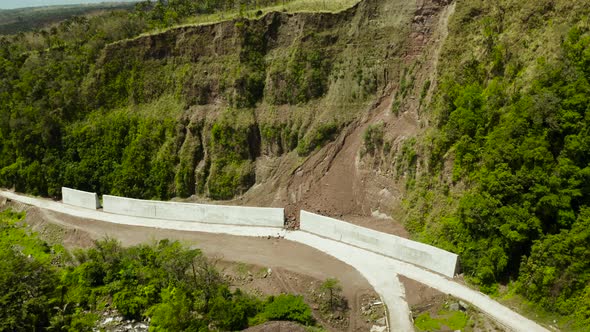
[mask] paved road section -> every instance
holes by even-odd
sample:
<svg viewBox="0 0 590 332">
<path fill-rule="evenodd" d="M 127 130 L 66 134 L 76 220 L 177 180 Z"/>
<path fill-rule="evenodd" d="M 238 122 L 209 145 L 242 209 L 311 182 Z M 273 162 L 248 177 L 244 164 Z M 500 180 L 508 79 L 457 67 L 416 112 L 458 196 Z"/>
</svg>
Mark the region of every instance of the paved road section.
<svg viewBox="0 0 590 332">
<path fill-rule="evenodd" d="M 291 232 L 284 238 L 308 245 L 350 264 L 362 273 L 382 296 L 386 303 L 395 302 L 396 297 L 403 297 L 403 292 L 398 293 L 392 288 L 381 284 L 382 281 L 388 282 L 390 276 L 402 275 L 445 293 L 467 301 L 509 330 L 527 332 L 548 332 L 548 330 L 479 292 L 458 283 L 441 275 L 420 268 L 416 266 L 368 251 L 356 248 L 343 243 L 323 238 L 304 232 Z M 391 321 L 400 322 L 404 314 L 404 310 L 393 308 L 389 305 Z M 397 331 L 396 326 L 392 323 L 392 331 Z"/>
<path fill-rule="evenodd" d="M 438 290 L 469 302 L 498 322 L 511 330 L 527 332 L 549 331 L 534 322 L 503 306 L 489 297 L 440 275 L 400 261 L 336 241 L 324 238 L 301 231 L 293 231 L 277 230 L 277 228 L 204 224 L 124 216 L 106 213 L 99 210 L 89 210 L 65 205 L 61 203 L 48 200 L 19 195 L 9 191 L 0 191 L 0 195 L 15 201 L 45 209 L 78 217 L 118 224 L 220 234 L 255 237 L 276 236 L 283 236 L 288 240 L 300 243 L 314 248 L 338 259 L 352 266 L 362 274 L 382 297 L 389 310 L 389 321 L 392 331 L 413 331 L 413 326 L 410 320 L 410 312 L 407 304 L 404 299 L 404 291 L 398 279 L 398 274 L 403 275 Z"/>
<path fill-rule="evenodd" d="M 458 259 L 458 255 L 433 246 L 410 240 L 398 236 L 377 231 L 335 219 L 312 213 L 302 210 L 300 218 L 300 230 L 313 234 L 357 247 L 428 269 L 437 273 L 453 278 L 457 269 Z"/>
</svg>

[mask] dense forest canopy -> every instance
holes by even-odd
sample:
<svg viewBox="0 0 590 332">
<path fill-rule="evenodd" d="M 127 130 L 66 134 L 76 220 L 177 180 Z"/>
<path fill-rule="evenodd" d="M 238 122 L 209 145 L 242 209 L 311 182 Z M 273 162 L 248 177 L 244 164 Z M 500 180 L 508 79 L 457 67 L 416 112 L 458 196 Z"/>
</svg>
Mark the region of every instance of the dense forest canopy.
<svg viewBox="0 0 590 332">
<path fill-rule="evenodd" d="M 428 161 L 428 172 L 419 180 L 410 204 L 408 226 L 425 240 L 459 253 L 465 274 L 487 292 L 497 293 L 497 282 L 515 281 L 516 290 L 541 308 L 569 316 L 579 329 L 590 322 L 590 232 L 590 130 L 590 34 L 587 3 L 566 1 L 536 1 L 532 2 L 463 0 L 457 2 L 457 10 L 450 24 L 449 38 L 441 58 L 440 83 L 433 116 L 436 125 L 425 138 L 422 150 Z"/>
</svg>

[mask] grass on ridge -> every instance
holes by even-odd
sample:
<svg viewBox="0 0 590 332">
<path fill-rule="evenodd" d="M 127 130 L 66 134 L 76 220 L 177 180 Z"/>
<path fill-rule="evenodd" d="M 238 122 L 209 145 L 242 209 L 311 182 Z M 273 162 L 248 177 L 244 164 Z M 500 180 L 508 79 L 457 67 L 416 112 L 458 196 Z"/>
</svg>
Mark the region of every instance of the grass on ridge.
<svg viewBox="0 0 590 332">
<path fill-rule="evenodd" d="M 273 12 L 301 13 L 306 12 L 317 12 L 336 13 L 348 9 L 357 4 L 361 0 L 296 0 L 290 1 L 286 0 L 284 4 L 270 6 L 253 9 L 248 9 L 241 12 L 237 10 L 232 10 L 208 14 L 199 15 L 188 19 L 184 23 L 170 27 L 154 30 L 141 34 L 140 37 L 143 36 L 157 34 L 172 29 L 181 27 L 214 24 L 235 19 L 241 17 L 252 19 L 263 16 L 268 13 Z M 261 15 L 256 15 L 261 13 Z"/>
</svg>

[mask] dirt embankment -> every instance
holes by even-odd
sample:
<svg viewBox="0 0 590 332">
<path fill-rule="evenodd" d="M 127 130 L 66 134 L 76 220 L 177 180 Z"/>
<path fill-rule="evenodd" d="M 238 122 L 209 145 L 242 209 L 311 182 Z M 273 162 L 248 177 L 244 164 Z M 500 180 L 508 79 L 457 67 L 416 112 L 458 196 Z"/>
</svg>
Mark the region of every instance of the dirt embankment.
<svg viewBox="0 0 590 332">
<path fill-rule="evenodd" d="M 438 53 L 446 34 L 446 18 L 452 13 L 450 2 L 445 0 L 425 0 L 405 6 L 392 7 L 390 1 L 376 8 L 375 19 L 394 10 L 404 14 L 397 14 L 405 23 L 404 38 L 387 46 L 381 55 L 383 61 L 399 61 L 395 74 L 384 69 L 385 83 L 374 100 L 366 105 L 334 141 L 301 162 L 294 156 L 287 156 L 273 165 L 276 169 L 273 175 L 263 182 L 259 183 L 240 199 L 247 204 L 266 203 L 285 206 L 290 219 L 296 222 L 299 210 L 303 209 L 335 217 L 364 226 L 406 237 L 409 236 L 400 223 L 401 204 L 405 191 L 405 185 L 408 175 L 399 171 L 400 156 L 404 143 L 418 136 L 423 130 L 425 123 L 422 114 L 436 82 L 436 68 Z M 370 126 L 380 126 L 384 133 L 375 153 L 366 153 L 364 136 Z M 376 43 L 391 37 L 376 32 Z"/>
</svg>

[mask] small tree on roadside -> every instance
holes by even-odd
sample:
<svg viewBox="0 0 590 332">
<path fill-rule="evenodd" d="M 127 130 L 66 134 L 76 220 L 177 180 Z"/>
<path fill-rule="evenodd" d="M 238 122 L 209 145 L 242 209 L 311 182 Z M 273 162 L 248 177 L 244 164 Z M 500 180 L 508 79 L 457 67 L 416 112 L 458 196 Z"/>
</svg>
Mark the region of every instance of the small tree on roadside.
<svg viewBox="0 0 590 332">
<path fill-rule="evenodd" d="M 204 304 L 203 312 L 209 312 L 210 306 L 210 301 L 215 297 L 215 293 L 220 289 L 224 282 L 223 276 L 221 274 L 216 268 L 217 260 L 211 260 L 203 255 L 199 255 L 193 259 L 192 266 L 192 274 L 194 281 L 195 287 L 200 290 L 200 295 Z"/>
<path fill-rule="evenodd" d="M 329 310 L 333 311 L 339 307 L 343 305 L 344 301 L 342 294 L 342 287 L 338 279 L 334 278 L 328 278 L 321 284 L 320 289 L 323 293 L 327 295 L 327 305 Z"/>
</svg>

